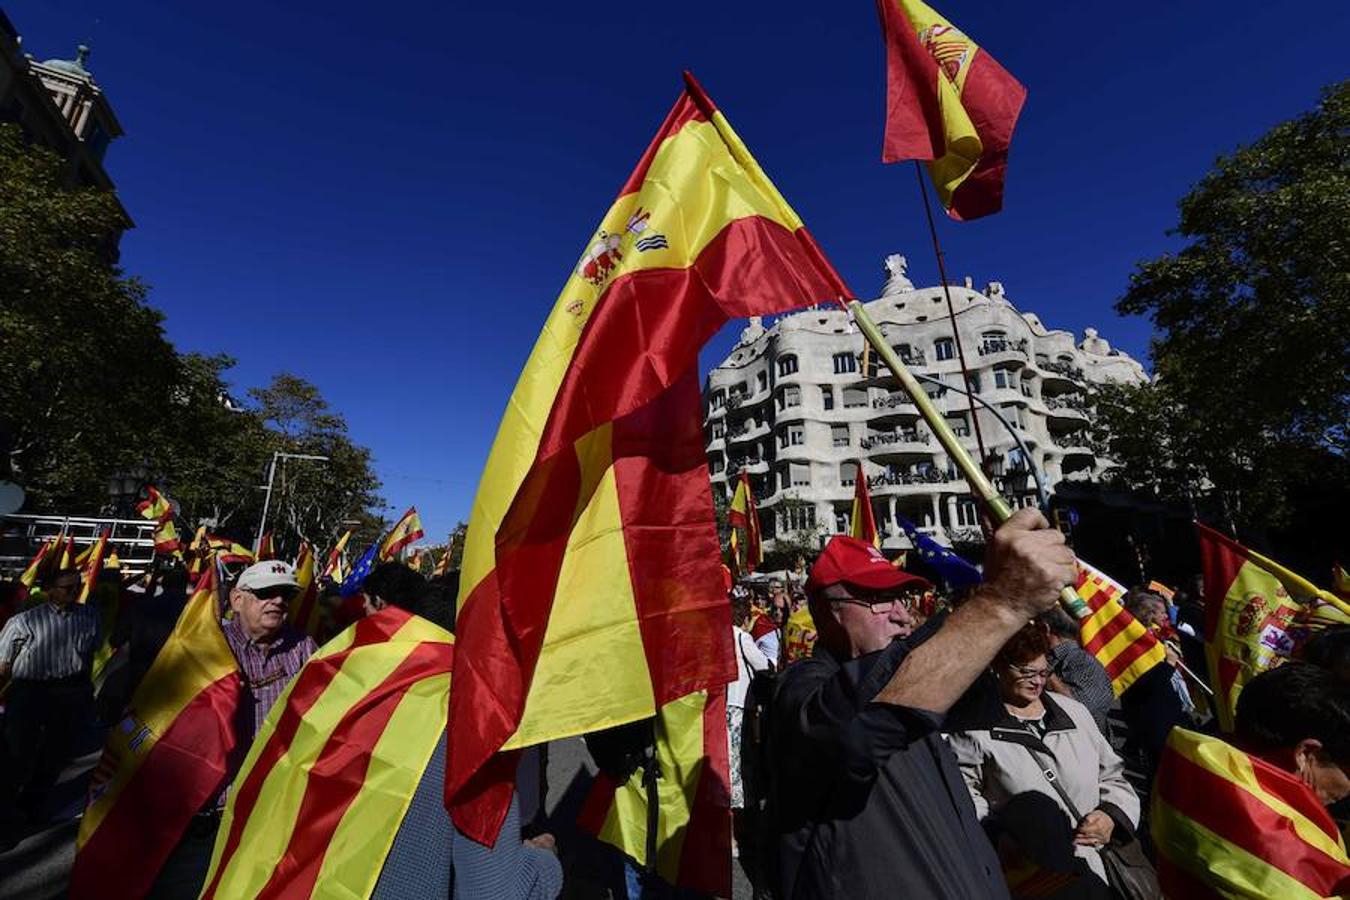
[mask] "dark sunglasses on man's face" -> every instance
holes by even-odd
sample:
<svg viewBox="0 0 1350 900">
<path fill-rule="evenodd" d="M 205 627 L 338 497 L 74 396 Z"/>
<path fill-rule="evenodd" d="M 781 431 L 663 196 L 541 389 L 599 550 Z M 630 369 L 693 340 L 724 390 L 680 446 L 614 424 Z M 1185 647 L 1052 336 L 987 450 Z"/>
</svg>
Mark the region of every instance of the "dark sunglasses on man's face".
<svg viewBox="0 0 1350 900">
<path fill-rule="evenodd" d="M 279 587 L 265 588 L 250 592 L 259 601 L 279 600 L 284 603 L 289 601 L 296 591 L 283 586 Z"/>
</svg>

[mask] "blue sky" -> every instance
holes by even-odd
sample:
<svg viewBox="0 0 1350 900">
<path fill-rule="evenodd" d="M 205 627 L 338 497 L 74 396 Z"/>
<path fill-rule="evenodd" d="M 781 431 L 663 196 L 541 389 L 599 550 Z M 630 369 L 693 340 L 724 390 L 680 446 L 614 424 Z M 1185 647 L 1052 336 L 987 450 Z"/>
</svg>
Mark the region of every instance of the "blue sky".
<svg viewBox="0 0 1350 900">
<path fill-rule="evenodd" d="M 233 354 L 238 393 L 285 369 L 315 382 L 375 456 L 393 514 L 415 502 L 433 539 L 464 517 L 507 397 L 548 310 L 599 218 L 673 102 L 685 67 L 696 73 L 859 296 L 876 295 L 885 254 L 907 253 L 916 284 L 937 282 L 911 167 L 879 164 L 885 61 L 873 4 L 685 0 L 674 4 L 239 2 L 224 4 L 78 0 L 12 0 L 3 6 L 37 58 L 72 57 L 80 39 L 92 42 L 91 68 L 128 132 L 111 147 L 106 163 L 137 226 L 123 242 L 123 264 L 147 281 L 180 349 Z M 1218 156 L 1314 104 L 1320 87 L 1349 74 L 1350 3 L 1315 0 L 1288 7 L 1238 0 L 1165 4 L 934 4 L 1025 83 L 1030 95 L 1013 141 L 1004 213 L 972 223 L 938 222 L 953 279 L 1002 280 L 1011 299 L 1055 328 L 1093 327 L 1135 356 L 1147 355 L 1148 322 L 1119 319 L 1111 309 L 1135 263 L 1170 248 L 1176 201 Z M 705 371 L 732 343 L 725 332 L 704 353 Z"/>
</svg>

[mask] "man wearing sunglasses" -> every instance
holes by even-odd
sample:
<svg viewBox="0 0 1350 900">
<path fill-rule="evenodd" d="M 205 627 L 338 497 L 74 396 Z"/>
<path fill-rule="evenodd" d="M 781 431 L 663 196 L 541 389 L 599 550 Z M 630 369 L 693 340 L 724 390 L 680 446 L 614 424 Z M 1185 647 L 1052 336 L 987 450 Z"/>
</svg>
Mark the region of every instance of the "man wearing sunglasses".
<svg viewBox="0 0 1350 900">
<path fill-rule="evenodd" d="M 908 606 L 929 582 L 893 566 L 873 545 L 841 534 L 830 541 L 811 571 L 806 590 L 819 635 L 814 656 L 784 670 L 772 709 L 773 815 L 779 829 L 780 895 L 789 900 L 823 897 L 967 898 L 977 900 L 1008 897 L 997 857 L 982 830 L 950 750 L 940 737 L 951 709 L 983 673 L 1004 643 L 1036 614 L 1054 605 L 1061 588 L 1075 581 L 1075 561 L 1062 536 L 1035 510 L 1021 510 L 993 534 L 986 553 L 983 584 L 954 613 L 933 617 L 917 629 Z"/>
</svg>

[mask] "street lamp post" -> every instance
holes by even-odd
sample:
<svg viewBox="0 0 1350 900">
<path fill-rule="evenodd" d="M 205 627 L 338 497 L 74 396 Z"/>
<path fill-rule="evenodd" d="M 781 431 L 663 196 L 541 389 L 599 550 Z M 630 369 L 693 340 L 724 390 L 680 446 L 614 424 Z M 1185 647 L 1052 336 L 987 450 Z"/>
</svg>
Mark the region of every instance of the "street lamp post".
<svg viewBox="0 0 1350 900">
<path fill-rule="evenodd" d="M 269 510 L 278 459 L 294 459 L 312 461 L 330 461 L 329 457 L 325 456 L 306 454 L 297 454 L 275 451 L 270 462 L 264 505 L 255 541 L 255 553 L 260 549 Z"/>
</svg>

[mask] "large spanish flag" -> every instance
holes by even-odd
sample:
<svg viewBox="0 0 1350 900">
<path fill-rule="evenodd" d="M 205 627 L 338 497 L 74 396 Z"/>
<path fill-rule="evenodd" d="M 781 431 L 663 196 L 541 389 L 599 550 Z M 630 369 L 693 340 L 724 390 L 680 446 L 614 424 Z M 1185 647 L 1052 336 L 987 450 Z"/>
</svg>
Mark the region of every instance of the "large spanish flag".
<svg viewBox="0 0 1350 900">
<path fill-rule="evenodd" d="M 507 406 L 472 508 L 463 559 L 452 719 L 456 743 L 451 749 L 446 795 L 461 831 L 485 843 L 494 840 L 509 803 L 513 760 L 495 753 L 653 716 L 667 702 L 735 678 L 729 611 L 721 576 L 715 521 L 703 445 L 696 365 L 698 350 L 731 318 L 777 312 L 850 294 L 804 227 L 702 88 L 688 75 L 685 90 L 592 237 L 549 315 Z"/>
<path fill-rule="evenodd" d="M 762 563 L 763 554 L 760 522 L 755 497 L 747 472 L 742 471 L 728 509 L 728 522 L 730 530 L 731 557 L 738 574 L 751 573 Z M 742 557 L 738 531 L 745 531 L 745 551 Z"/>
<path fill-rule="evenodd" d="M 717 897 L 732 897 L 731 820 L 729 784 L 729 757 L 725 689 L 716 688 L 687 695 L 664 706 L 657 717 L 655 749 L 660 775 L 657 783 L 658 813 L 656 843 L 656 871 L 667 883 Z M 603 772 L 599 773 L 578 816 L 578 825 L 645 866 L 647 862 L 648 804 L 641 768 L 621 785 Z"/>
<path fill-rule="evenodd" d="M 168 855 L 183 835 L 194 814 L 223 788 L 227 774 L 227 758 L 235 743 L 234 721 L 241 688 L 238 666 L 219 626 L 216 569 L 208 566 L 169 637 L 137 689 L 124 719 L 112 728 L 91 785 L 89 803 L 80 825 L 70 891 L 72 897 L 129 898 L 146 896 Z"/>
<path fill-rule="evenodd" d="M 419 515 L 415 508 L 409 508 L 402 517 L 382 540 L 378 556 L 379 561 L 383 562 L 396 559 L 403 549 L 424 535 Z"/>
<path fill-rule="evenodd" d="M 1152 797 L 1152 834 L 1158 854 L 1158 872 L 1166 896 L 1191 900 L 1214 898 L 1262 900 L 1308 900 L 1350 896 L 1350 860 L 1336 824 L 1316 796 L 1298 777 L 1215 738 L 1178 728 L 1171 732 L 1157 772 Z"/>
<path fill-rule="evenodd" d="M 1320 604 L 1343 613 L 1350 612 L 1350 607 L 1329 591 L 1322 590 L 1276 562 L 1197 522 L 1204 589 L 1206 655 L 1216 696 L 1215 707 L 1222 731 L 1232 732 L 1237 700 L 1244 684 L 1259 673 L 1283 663 L 1296 651 L 1298 631 L 1305 626 L 1318 627 L 1315 619 L 1308 617 Z M 1329 617 L 1322 625 L 1335 621 Z"/>
<path fill-rule="evenodd" d="M 882 161 L 895 162 L 910 159 L 926 161 L 940 200 L 952 218 L 967 220 L 998 212 L 1002 207 L 1004 179 L 1012 134 L 1026 96 L 1025 88 L 973 40 L 920 0 L 877 0 L 887 52 L 887 112 Z"/>
<path fill-rule="evenodd" d="M 1076 591 L 1091 612 L 1079 621 L 1081 644 L 1106 668 L 1116 694 L 1121 695 L 1140 677 L 1154 666 L 1165 661 L 1165 649 L 1161 641 L 1140 623 L 1125 609 L 1122 599 L 1126 591 L 1124 587 L 1079 558 Z"/>
<path fill-rule="evenodd" d="M 345 630 L 311 657 L 269 713 L 234 782 L 217 837 L 202 898 L 364 898 L 370 895 L 418 784 L 439 741 L 445 740 L 454 638 L 430 621 L 391 606 Z"/>
<path fill-rule="evenodd" d="M 877 528 L 874 511 L 872 505 L 863 461 L 859 458 L 855 478 L 855 492 L 851 514 L 851 524 L 850 533 L 852 537 L 872 544 L 879 548 L 881 544 L 881 537 Z"/>
</svg>

